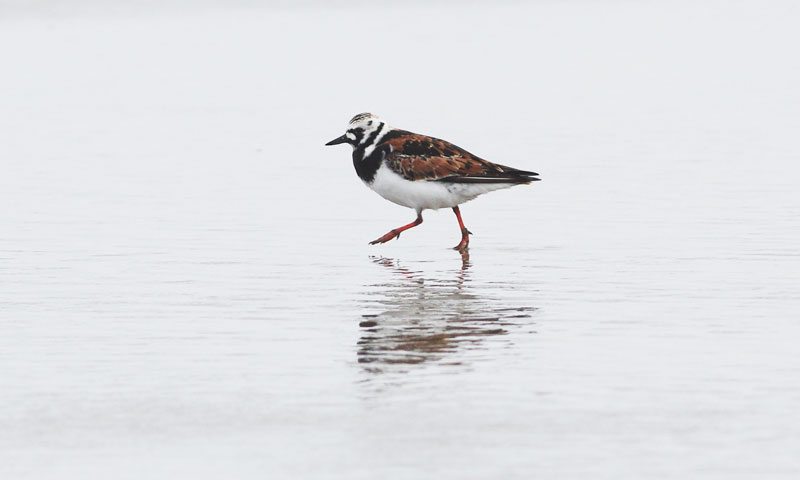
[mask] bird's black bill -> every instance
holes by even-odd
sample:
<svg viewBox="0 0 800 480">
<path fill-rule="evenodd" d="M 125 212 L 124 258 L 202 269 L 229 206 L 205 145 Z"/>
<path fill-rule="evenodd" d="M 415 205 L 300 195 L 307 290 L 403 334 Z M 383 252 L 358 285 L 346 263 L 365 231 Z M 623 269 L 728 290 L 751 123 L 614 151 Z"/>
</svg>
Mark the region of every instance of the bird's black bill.
<svg viewBox="0 0 800 480">
<path fill-rule="evenodd" d="M 347 142 L 348 140 L 345 134 L 325 144 L 327 146 L 335 145 Z"/>
</svg>

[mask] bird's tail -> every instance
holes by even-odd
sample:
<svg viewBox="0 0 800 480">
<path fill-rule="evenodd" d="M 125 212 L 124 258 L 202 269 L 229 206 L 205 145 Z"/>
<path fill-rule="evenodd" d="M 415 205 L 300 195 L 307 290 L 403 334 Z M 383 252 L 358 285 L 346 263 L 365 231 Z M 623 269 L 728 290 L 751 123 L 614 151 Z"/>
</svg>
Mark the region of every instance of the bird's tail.
<svg viewBox="0 0 800 480">
<path fill-rule="evenodd" d="M 499 183 L 512 184 L 528 184 L 536 181 L 540 181 L 539 174 L 535 172 L 515 169 L 508 167 L 501 167 L 503 170 L 490 174 L 470 176 L 450 176 L 438 180 L 442 182 L 463 183 L 484 183 L 495 184 Z"/>
</svg>

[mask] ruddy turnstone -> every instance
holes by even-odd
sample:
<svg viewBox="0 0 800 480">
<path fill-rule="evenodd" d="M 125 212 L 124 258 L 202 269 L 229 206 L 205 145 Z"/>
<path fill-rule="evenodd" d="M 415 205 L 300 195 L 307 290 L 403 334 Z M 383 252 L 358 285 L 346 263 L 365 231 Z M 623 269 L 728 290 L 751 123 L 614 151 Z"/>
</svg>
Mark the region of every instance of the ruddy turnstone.
<svg viewBox="0 0 800 480">
<path fill-rule="evenodd" d="M 402 232 L 423 223 L 421 212 L 427 209 L 452 208 L 458 221 L 462 236 L 460 243 L 454 248 L 461 251 L 467 248 L 471 232 L 465 227 L 460 214 L 459 205 L 487 192 L 540 180 L 537 173 L 513 168 L 486 161 L 447 141 L 390 127 L 373 114 L 361 113 L 351 119 L 345 134 L 327 143 L 326 145 L 349 144 L 353 147 L 353 163 L 358 176 L 373 190 L 384 198 L 399 205 L 414 209 L 418 215 L 414 221 L 406 225 L 393 229 L 369 244 L 384 243 L 399 237 Z"/>
</svg>

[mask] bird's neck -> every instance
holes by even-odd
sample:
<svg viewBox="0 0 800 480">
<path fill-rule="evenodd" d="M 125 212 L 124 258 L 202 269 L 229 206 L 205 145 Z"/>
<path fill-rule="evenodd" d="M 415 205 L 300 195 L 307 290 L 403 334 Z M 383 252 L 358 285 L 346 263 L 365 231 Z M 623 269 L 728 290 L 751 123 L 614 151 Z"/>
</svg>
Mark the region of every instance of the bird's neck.
<svg viewBox="0 0 800 480">
<path fill-rule="evenodd" d="M 368 149 L 362 145 L 358 145 L 353 152 L 353 164 L 358 175 L 364 182 L 371 183 L 374 179 L 375 175 L 381 164 L 386 152 L 383 146 L 373 146 Z"/>
<path fill-rule="evenodd" d="M 381 121 L 376 128 L 366 133 L 363 141 L 355 146 L 353 153 L 353 162 L 357 173 L 361 179 L 367 183 L 371 183 L 386 153 L 386 146 L 381 144 L 385 137 L 393 129 Z"/>
</svg>

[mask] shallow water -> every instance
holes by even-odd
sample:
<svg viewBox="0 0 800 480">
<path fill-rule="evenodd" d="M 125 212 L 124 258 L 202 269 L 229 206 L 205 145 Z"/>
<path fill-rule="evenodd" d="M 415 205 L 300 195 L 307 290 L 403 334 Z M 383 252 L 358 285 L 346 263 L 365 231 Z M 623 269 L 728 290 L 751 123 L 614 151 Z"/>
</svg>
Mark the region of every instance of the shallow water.
<svg viewBox="0 0 800 480">
<path fill-rule="evenodd" d="M 800 63 L 791 49 L 797 44 L 797 10 L 791 2 L 677 3 L 667 5 L 540 3 L 477 7 L 440 6 L 301 8 L 232 7 L 191 12 L 179 1 L 159 11 L 148 5 L 68 12 L 44 2 L 35 7 L 9 6 L 0 24 L 0 53 L 13 67 L 1 79 L 0 156 L 0 330 L 0 475 L 4 478 L 409 478 L 795 478 L 800 471 L 800 355 L 795 342 L 800 334 L 800 196 L 797 192 Z M 321 146 L 340 134 L 351 115 L 369 108 L 400 127 L 444 137 L 491 160 L 542 173 L 543 182 L 487 195 L 461 208 L 473 238 L 467 256 L 451 250 L 460 236 L 451 211 L 424 212 L 425 222 L 387 245 L 371 246 L 366 242 L 413 219 L 413 212 L 387 203 L 363 186 L 352 171 L 349 149 Z M 447 17 L 451 35 L 432 34 Z M 354 67 L 354 57 L 371 66 L 367 73 Z"/>
</svg>

